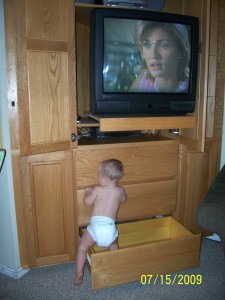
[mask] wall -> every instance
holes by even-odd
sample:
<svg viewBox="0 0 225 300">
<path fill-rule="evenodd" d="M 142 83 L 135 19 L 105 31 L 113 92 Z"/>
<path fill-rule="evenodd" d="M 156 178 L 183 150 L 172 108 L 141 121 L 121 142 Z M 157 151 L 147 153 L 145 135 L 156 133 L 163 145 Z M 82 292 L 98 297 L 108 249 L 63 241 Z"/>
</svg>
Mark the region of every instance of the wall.
<svg viewBox="0 0 225 300">
<path fill-rule="evenodd" d="M 22 270 L 19 257 L 18 236 L 17 232 L 15 208 L 14 202 L 13 185 L 11 162 L 11 156 L 7 154 L 0 176 L 0 251 L 0 272 L 14 278 L 20 278 L 26 271 Z M 4 21 L 4 17 L 3 0 L 0 0 L 0 75 L 0 138 L 1 136 L 0 145 L 7 150 L 7 153 L 10 153 L 9 126 L 7 101 L 6 82 L 5 48 Z"/>
</svg>

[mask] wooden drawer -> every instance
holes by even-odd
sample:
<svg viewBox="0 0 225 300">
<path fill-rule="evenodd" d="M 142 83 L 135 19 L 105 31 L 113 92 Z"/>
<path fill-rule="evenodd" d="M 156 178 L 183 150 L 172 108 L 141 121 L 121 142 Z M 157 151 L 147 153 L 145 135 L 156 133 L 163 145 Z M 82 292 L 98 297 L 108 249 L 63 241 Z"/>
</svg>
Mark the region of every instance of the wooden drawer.
<svg viewBox="0 0 225 300">
<path fill-rule="evenodd" d="M 171 217 L 165 217 L 163 218 L 146 220 L 127 223 L 117 225 L 119 232 L 119 250 L 111 251 L 101 248 L 95 245 L 89 249 L 88 257 L 88 262 L 91 273 L 92 285 L 92 289 L 96 289 L 103 288 L 133 281 L 140 280 L 142 274 L 150 274 L 154 275 L 161 274 L 169 274 L 177 271 L 195 267 L 199 264 L 199 259 L 201 235 L 194 235 Z"/>
<path fill-rule="evenodd" d="M 171 215 L 176 209 L 177 180 L 169 180 L 167 181 L 152 182 L 146 183 L 142 183 L 127 185 L 122 186 L 125 188 L 128 200 L 123 204 L 120 207 L 117 219 L 117 221 L 131 220 L 138 219 L 149 218 L 153 216 L 164 214 L 165 215 Z M 77 198 L 78 222 L 79 226 L 83 226 L 88 224 L 90 218 L 92 207 L 85 206 L 83 202 L 84 194 L 84 190 L 77 190 Z"/>
<path fill-rule="evenodd" d="M 110 144 L 86 146 L 79 146 L 76 152 L 77 188 L 81 189 L 89 185 L 95 185 L 99 179 L 97 177 L 98 173 L 97 171 L 99 163 L 103 160 L 113 158 L 123 161 L 125 173 L 120 183 L 124 185 L 125 184 L 139 183 L 146 182 L 167 180 L 177 178 L 178 145 L 177 141 L 169 140 L 164 140 L 166 141 L 154 142 L 156 141 L 124 144 Z"/>
<path fill-rule="evenodd" d="M 177 141 L 165 140 L 165 141 L 118 144 L 83 146 L 79 147 L 76 151 L 77 195 L 78 227 L 82 227 L 88 224 L 92 208 L 83 205 L 84 187 L 98 183 L 97 172 L 98 165 L 103 159 L 115 158 L 121 160 L 124 165 L 125 173 L 120 183 L 125 188 L 128 200 L 119 209 L 117 222 L 127 222 L 118 225 L 119 233 L 119 250 L 111 251 L 94 246 L 89 250 L 88 258 L 92 281 L 92 289 L 98 289 L 138 280 L 140 280 L 142 274 L 167 274 L 181 270 L 196 267 L 199 261 L 200 243 L 201 236 L 193 234 L 175 220 L 173 216 L 177 206 L 177 200 L 178 146 Z M 164 218 L 151 218 L 162 214 Z"/>
</svg>

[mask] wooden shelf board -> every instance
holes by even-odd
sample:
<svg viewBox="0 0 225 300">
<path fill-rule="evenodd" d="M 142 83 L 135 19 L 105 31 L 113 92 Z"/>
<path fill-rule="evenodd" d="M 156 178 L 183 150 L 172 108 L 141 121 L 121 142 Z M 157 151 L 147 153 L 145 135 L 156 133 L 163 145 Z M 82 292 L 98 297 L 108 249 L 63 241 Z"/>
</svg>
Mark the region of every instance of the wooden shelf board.
<svg viewBox="0 0 225 300">
<path fill-rule="evenodd" d="M 105 131 L 116 131 L 145 130 L 151 130 L 170 129 L 193 128 L 196 126 L 196 120 L 194 116 L 188 115 L 190 116 L 178 116 L 156 117 L 142 117 L 120 118 L 99 118 L 100 131 L 104 132 Z"/>
<path fill-rule="evenodd" d="M 87 127 L 99 127 L 99 121 L 92 118 L 82 118 L 80 122 L 77 122 L 77 126 L 78 128 Z"/>
</svg>

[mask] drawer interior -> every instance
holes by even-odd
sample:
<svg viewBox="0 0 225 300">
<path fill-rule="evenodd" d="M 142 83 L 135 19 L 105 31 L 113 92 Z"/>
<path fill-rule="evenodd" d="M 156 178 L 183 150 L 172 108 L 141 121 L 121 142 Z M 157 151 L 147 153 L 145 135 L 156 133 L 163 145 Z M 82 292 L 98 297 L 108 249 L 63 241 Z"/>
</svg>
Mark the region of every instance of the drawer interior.
<svg viewBox="0 0 225 300">
<path fill-rule="evenodd" d="M 172 217 L 163 217 L 154 219 L 125 223 L 117 225 L 119 232 L 119 250 L 113 251 L 108 251 L 107 249 L 101 248 L 95 245 L 89 249 L 87 256 L 87 264 L 91 273 L 92 289 L 97 289 L 134 281 L 140 280 L 142 274 L 169 274 L 178 271 L 196 267 L 199 263 L 199 259 L 201 235 L 194 235 Z M 115 268 L 115 260 L 117 263 Z"/>
<path fill-rule="evenodd" d="M 158 218 L 140 221 L 128 222 L 129 223 L 118 224 L 117 226 L 119 233 L 119 237 L 118 242 L 120 250 L 121 249 L 133 246 L 142 245 L 151 243 L 155 243 L 168 240 L 184 237 L 192 236 L 193 234 L 178 222 L 172 217 L 164 217 L 162 218 Z M 107 249 L 99 247 L 95 244 L 90 250 L 90 253 L 98 253 L 102 252 L 107 251 Z"/>
</svg>

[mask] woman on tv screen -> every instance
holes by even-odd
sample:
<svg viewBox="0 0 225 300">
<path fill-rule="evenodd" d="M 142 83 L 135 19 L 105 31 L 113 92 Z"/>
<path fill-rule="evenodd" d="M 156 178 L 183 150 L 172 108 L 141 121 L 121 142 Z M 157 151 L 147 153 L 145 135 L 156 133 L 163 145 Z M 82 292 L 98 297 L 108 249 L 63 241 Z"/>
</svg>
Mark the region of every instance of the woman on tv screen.
<svg viewBox="0 0 225 300">
<path fill-rule="evenodd" d="M 182 24 L 154 22 L 150 21 L 143 21 L 138 24 L 135 37 L 135 41 L 140 51 L 142 57 L 143 63 L 138 75 L 130 87 L 130 91 L 134 92 L 173 93 L 183 93 L 188 92 L 189 84 L 190 45 L 189 44 L 188 32 L 187 30 L 188 26 Z"/>
</svg>

